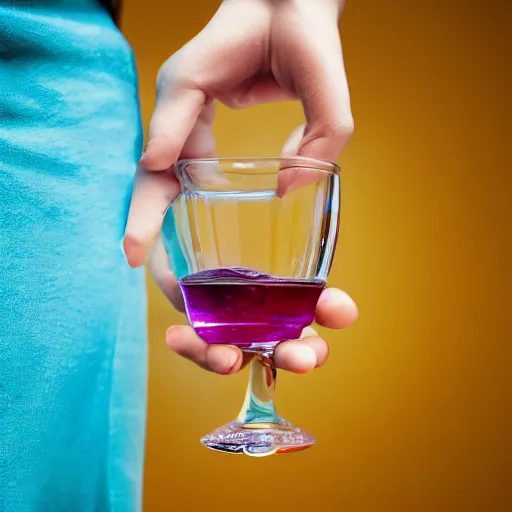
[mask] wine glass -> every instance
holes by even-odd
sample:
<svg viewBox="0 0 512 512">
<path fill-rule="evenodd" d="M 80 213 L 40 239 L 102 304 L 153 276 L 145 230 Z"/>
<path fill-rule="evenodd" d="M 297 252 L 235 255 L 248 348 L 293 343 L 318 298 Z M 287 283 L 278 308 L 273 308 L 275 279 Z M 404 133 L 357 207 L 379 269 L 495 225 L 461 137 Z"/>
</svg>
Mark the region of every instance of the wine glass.
<svg viewBox="0 0 512 512">
<path fill-rule="evenodd" d="M 169 264 L 179 281 L 189 321 L 199 336 L 209 344 L 231 344 L 251 355 L 250 381 L 243 406 L 238 418 L 202 438 L 202 443 L 209 448 L 225 452 L 261 456 L 292 452 L 307 448 L 316 442 L 311 435 L 281 418 L 276 412 L 273 400 L 276 372 L 272 357 L 275 347 L 281 342 L 300 338 L 302 330 L 313 322 L 317 301 L 325 285 L 334 253 L 338 231 L 340 194 L 339 181 L 339 167 L 333 163 L 299 157 L 290 158 L 236 159 L 200 159 L 179 161 L 173 168 L 182 191 L 166 212 L 162 232 L 162 238 Z"/>
</svg>

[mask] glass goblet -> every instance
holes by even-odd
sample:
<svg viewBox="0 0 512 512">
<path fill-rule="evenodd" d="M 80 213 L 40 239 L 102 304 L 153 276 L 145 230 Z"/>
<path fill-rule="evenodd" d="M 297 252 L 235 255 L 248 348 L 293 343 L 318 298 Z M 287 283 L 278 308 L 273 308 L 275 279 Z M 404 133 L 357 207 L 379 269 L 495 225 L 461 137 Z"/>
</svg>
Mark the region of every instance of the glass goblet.
<svg viewBox="0 0 512 512">
<path fill-rule="evenodd" d="M 209 344 L 231 344 L 252 356 L 249 383 L 244 404 L 238 418 L 202 438 L 202 443 L 209 448 L 225 452 L 261 456 L 286 453 L 306 449 L 315 442 L 311 435 L 283 419 L 277 414 L 273 400 L 276 372 L 272 357 L 275 347 L 281 342 L 300 338 L 303 329 L 314 321 L 316 304 L 326 282 L 334 253 L 338 231 L 340 194 L 338 166 L 333 163 L 298 157 L 290 158 L 238 159 L 204 159 L 179 161 L 173 168 L 182 191 L 165 214 L 162 237 L 169 264 L 179 281 L 189 321 L 199 336 Z"/>
</svg>

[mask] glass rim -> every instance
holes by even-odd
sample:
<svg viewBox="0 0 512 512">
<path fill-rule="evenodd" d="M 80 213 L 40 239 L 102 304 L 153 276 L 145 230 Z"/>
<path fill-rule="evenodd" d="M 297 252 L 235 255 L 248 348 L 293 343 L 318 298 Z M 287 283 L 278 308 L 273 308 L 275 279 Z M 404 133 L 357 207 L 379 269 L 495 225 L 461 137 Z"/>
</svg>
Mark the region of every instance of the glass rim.
<svg viewBox="0 0 512 512">
<path fill-rule="evenodd" d="M 338 163 L 308 157 L 298 156 L 291 157 L 215 157 L 182 159 L 173 164 L 173 168 L 184 171 L 189 164 L 210 164 L 214 163 L 221 164 L 231 164 L 231 168 L 236 168 L 236 164 L 240 164 L 240 169 L 249 169 L 248 164 L 254 164 L 255 167 L 264 167 L 273 168 L 278 167 L 282 170 L 295 167 L 334 174 L 338 174 L 342 171 Z M 284 168 L 281 163 L 285 163 Z"/>
</svg>

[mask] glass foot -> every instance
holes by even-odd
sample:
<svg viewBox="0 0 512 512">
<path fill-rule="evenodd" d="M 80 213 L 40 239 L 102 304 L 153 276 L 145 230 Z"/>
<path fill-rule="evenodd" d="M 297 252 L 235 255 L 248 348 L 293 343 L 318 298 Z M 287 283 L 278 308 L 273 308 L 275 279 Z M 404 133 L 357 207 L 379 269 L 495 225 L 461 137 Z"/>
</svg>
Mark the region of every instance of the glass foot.
<svg viewBox="0 0 512 512">
<path fill-rule="evenodd" d="M 315 444 L 315 439 L 308 433 L 281 419 L 278 423 L 254 423 L 244 424 L 238 421 L 231 422 L 215 430 L 201 439 L 202 444 L 213 450 L 237 454 L 243 453 L 250 456 L 262 457 L 277 454 L 289 453 L 306 449 Z"/>
</svg>

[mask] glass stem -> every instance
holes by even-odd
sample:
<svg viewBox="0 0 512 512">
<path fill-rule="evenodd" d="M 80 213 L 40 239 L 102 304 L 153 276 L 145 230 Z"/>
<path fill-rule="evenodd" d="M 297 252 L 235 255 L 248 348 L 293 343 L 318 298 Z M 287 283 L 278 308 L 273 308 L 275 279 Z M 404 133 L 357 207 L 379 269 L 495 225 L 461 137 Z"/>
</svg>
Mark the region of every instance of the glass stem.
<svg viewBox="0 0 512 512">
<path fill-rule="evenodd" d="M 280 423 L 280 419 L 276 412 L 273 399 L 276 380 L 276 369 L 273 362 L 271 353 L 256 353 L 251 361 L 250 372 L 250 380 L 243 407 L 239 414 L 238 421 L 253 428 L 259 425 L 264 428 L 270 424 Z"/>
</svg>

